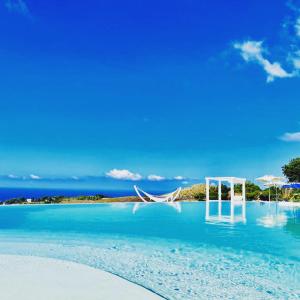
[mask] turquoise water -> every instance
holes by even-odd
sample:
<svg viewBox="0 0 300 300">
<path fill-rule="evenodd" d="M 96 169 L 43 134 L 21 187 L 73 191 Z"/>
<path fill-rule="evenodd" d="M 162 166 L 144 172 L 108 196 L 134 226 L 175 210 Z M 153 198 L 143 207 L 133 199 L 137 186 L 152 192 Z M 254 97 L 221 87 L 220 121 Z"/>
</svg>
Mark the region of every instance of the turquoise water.
<svg viewBox="0 0 300 300">
<path fill-rule="evenodd" d="M 0 207 L 0 253 L 44 256 L 69 260 L 85 264 L 111 272 L 152 290 L 169 299 L 300 299 L 300 209 L 283 207 L 274 204 L 247 203 L 246 221 L 237 223 L 205 221 L 205 203 L 183 203 L 175 207 L 163 204 L 142 204 L 138 207 L 129 203 L 123 204 L 6 206 Z M 211 203 L 211 214 L 217 213 L 217 203 Z M 229 203 L 224 203 L 223 215 L 229 212 Z"/>
</svg>

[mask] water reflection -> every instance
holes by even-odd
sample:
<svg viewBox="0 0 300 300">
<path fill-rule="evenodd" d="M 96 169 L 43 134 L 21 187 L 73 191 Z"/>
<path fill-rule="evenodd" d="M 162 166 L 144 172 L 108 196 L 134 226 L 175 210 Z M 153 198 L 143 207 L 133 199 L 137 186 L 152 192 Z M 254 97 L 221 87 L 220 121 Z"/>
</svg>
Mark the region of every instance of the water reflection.
<svg viewBox="0 0 300 300">
<path fill-rule="evenodd" d="M 256 221 L 258 225 L 268 228 L 279 227 L 286 227 L 290 226 L 290 224 L 297 222 L 297 211 L 299 211 L 297 208 L 292 210 L 289 206 L 286 207 L 281 205 L 280 203 L 276 202 L 275 204 L 273 203 L 262 203 L 262 205 L 266 205 L 267 207 L 267 214 L 257 219 Z"/>
<path fill-rule="evenodd" d="M 286 231 L 290 233 L 297 238 L 299 238 L 300 240 L 300 209 L 297 210 L 299 211 L 296 211 L 294 216 L 292 218 L 288 218 L 287 222 L 284 228 Z"/>
<path fill-rule="evenodd" d="M 179 202 L 165 202 L 157 204 L 158 203 L 150 202 L 144 202 L 142 203 L 138 202 L 140 203 L 135 203 L 133 207 L 132 212 L 134 214 L 140 209 L 141 209 L 150 205 L 166 205 L 171 207 L 177 211 L 179 213 L 181 213 L 182 209 L 181 208 L 181 203 Z"/>
<path fill-rule="evenodd" d="M 269 228 L 278 227 L 282 227 L 286 225 L 287 223 L 288 218 L 287 217 L 284 213 L 279 213 L 281 214 L 277 214 L 273 215 L 269 214 L 263 217 L 257 219 L 257 224 L 264 227 Z"/>
<path fill-rule="evenodd" d="M 246 203 L 244 202 L 224 201 L 217 201 L 209 200 L 211 201 L 206 201 L 206 205 L 205 218 L 206 221 L 212 223 L 234 223 L 241 222 L 246 223 Z"/>
</svg>

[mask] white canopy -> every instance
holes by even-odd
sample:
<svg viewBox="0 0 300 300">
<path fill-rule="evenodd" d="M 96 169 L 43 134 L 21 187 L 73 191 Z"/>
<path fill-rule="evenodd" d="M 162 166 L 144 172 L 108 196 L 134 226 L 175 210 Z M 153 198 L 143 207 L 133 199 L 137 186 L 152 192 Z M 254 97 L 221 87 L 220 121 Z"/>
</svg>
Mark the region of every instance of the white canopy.
<svg viewBox="0 0 300 300">
<path fill-rule="evenodd" d="M 206 180 L 213 181 L 225 181 L 231 183 L 231 182 L 235 184 L 242 184 L 246 182 L 246 179 L 245 178 L 231 177 L 206 177 Z"/>
<path fill-rule="evenodd" d="M 272 186 L 276 187 L 280 187 L 286 184 L 286 182 L 280 181 L 270 181 L 272 182 L 268 182 L 264 183 L 264 186 L 270 187 Z"/>
<path fill-rule="evenodd" d="M 285 184 L 282 181 L 284 178 L 278 176 L 270 175 L 264 175 L 264 176 L 257 178 L 256 177 L 256 181 L 260 181 L 260 182 L 264 183 L 265 186 L 269 187 L 269 201 L 271 201 L 271 192 L 270 187 L 274 186 L 275 187 L 279 187 Z M 276 193 L 276 201 L 277 199 L 277 191 Z"/>
<path fill-rule="evenodd" d="M 280 181 L 284 179 L 283 178 L 278 176 L 270 175 L 264 175 L 264 176 L 257 178 L 256 177 L 256 181 L 259 181 L 264 183 Z"/>
</svg>

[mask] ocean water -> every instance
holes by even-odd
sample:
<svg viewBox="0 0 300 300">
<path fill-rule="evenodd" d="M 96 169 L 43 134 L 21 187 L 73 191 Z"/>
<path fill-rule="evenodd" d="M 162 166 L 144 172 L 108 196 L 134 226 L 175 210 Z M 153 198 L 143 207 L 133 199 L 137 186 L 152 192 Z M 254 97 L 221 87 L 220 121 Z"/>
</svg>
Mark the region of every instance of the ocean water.
<svg viewBox="0 0 300 300">
<path fill-rule="evenodd" d="M 174 206 L 159 203 L 137 205 L 132 203 L 111 204 L 72 205 L 0 206 L 0 253 L 8 254 L 32 255 L 64 259 L 85 264 L 111 272 L 154 291 L 168 299 L 300 299 L 300 208 L 279 206 L 273 203 L 247 203 L 245 222 L 206 221 L 205 216 L 205 202 L 197 203 L 181 203 Z M 225 202 L 222 213 L 226 215 L 229 211 L 229 204 Z M 217 203 L 211 203 L 211 213 L 215 214 L 217 210 Z"/>
<path fill-rule="evenodd" d="M 0 191 L 0 202 L 14 198 L 22 197 L 29 198 L 37 198 L 45 196 L 64 196 L 71 197 L 69 196 L 94 195 L 101 194 L 110 197 L 130 196 L 135 194 L 134 190 L 105 190 L 101 189 L 97 190 L 93 189 L 57 189 L 35 188 L 4 188 L 2 187 Z"/>
</svg>

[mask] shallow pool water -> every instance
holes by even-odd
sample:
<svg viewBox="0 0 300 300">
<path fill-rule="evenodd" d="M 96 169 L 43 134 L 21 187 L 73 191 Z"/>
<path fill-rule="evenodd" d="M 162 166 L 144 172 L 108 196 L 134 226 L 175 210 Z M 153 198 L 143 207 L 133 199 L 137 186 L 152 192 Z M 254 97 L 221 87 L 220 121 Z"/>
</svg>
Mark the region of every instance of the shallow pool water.
<svg viewBox="0 0 300 300">
<path fill-rule="evenodd" d="M 114 273 L 154 291 L 168 299 L 300 299 L 300 208 L 284 207 L 271 203 L 247 203 L 245 222 L 224 222 L 219 218 L 205 219 L 205 203 L 183 203 L 173 206 L 162 204 L 117 204 L 5 206 L 0 207 L 0 253 L 43 256 L 64 259 L 82 263 Z M 212 202 L 210 207 L 212 216 L 217 213 L 217 203 Z M 222 214 L 227 215 L 229 211 L 229 202 L 223 204 Z"/>
</svg>

